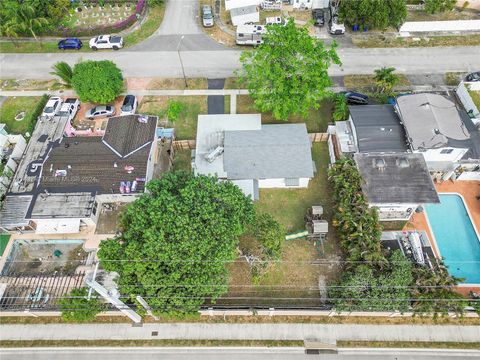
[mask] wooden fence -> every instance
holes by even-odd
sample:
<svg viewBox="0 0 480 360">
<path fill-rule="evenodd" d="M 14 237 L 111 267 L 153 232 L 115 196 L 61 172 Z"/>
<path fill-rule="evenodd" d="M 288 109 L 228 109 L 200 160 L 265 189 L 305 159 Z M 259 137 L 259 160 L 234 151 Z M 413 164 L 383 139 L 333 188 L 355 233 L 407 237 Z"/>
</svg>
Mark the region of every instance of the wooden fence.
<svg viewBox="0 0 480 360">
<path fill-rule="evenodd" d="M 309 133 L 309 137 L 312 142 L 325 142 L 328 140 L 329 134 L 327 133 Z"/>
<path fill-rule="evenodd" d="M 196 141 L 194 140 L 176 140 L 178 141 L 173 141 L 173 146 L 174 150 L 188 150 L 195 149 L 196 145 Z"/>
<path fill-rule="evenodd" d="M 190 150 L 195 149 L 196 145 L 196 141 L 194 140 L 175 140 L 177 141 L 173 141 L 173 146 L 174 150 Z M 327 133 L 308 133 L 309 137 L 312 142 L 326 142 L 328 139 L 329 134 Z"/>
</svg>

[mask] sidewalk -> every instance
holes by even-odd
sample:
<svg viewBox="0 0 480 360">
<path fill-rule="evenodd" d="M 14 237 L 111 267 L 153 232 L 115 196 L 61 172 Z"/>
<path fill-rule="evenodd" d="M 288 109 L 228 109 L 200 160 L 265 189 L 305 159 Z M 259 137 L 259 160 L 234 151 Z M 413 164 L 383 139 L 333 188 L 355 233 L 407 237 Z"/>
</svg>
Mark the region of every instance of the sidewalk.
<svg viewBox="0 0 480 360">
<path fill-rule="evenodd" d="M 171 89 L 167 90 L 128 90 L 123 94 L 131 94 L 137 96 L 206 96 L 219 95 L 223 96 L 234 95 L 248 95 L 249 93 L 247 89 L 204 89 L 178 90 Z M 46 93 L 55 96 L 75 96 L 75 92 L 71 90 L 50 91 L 46 90 L 24 90 L 4 91 L 0 90 L 0 96 L 9 97 L 19 97 L 26 96 L 28 97 L 41 96 Z M 435 86 L 426 85 L 422 86 L 410 86 L 402 88 L 398 88 L 397 91 L 412 91 L 416 92 L 431 91 L 442 91 L 451 90 L 456 87 L 444 85 L 437 85 Z M 329 89 L 334 92 L 338 92 L 348 90 L 344 87 L 336 86 Z"/>
<path fill-rule="evenodd" d="M 123 340 L 167 339 L 202 340 L 299 340 L 312 339 L 331 343 L 335 341 L 347 340 L 352 341 L 417 341 L 440 342 L 478 342 L 480 338 L 480 326 L 436 325 L 376 325 L 354 324 L 260 324 L 219 324 L 185 323 L 154 324 L 150 323 L 138 328 L 128 324 L 82 324 L 6 325 L 0 325 L 0 340 L 91 340 L 100 339 Z"/>
<path fill-rule="evenodd" d="M 245 89 L 206 89 L 184 90 L 175 90 L 129 90 L 123 94 L 131 94 L 137 96 L 191 96 L 228 95 L 247 95 L 250 93 Z M 21 90 L 19 91 L 0 91 L 0 96 L 11 97 L 19 97 L 26 96 L 28 97 L 41 96 L 46 93 L 55 96 L 77 96 L 73 90 L 65 90 L 55 91 L 41 90 L 25 91 Z"/>
</svg>

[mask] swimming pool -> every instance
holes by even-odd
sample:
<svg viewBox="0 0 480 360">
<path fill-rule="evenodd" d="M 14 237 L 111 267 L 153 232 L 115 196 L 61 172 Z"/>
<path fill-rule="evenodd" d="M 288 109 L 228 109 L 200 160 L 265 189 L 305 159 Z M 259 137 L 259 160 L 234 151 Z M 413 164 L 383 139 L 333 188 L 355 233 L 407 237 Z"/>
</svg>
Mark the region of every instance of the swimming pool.
<svg viewBox="0 0 480 360">
<path fill-rule="evenodd" d="M 461 196 L 454 194 L 439 194 L 441 204 L 429 205 L 425 207 L 428 220 L 441 256 L 445 257 L 445 264 L 448 265 L 449 271 L 452 275 L 465 279 L 464 284 L 480 284 L 480 242 Z"/>
</svg>

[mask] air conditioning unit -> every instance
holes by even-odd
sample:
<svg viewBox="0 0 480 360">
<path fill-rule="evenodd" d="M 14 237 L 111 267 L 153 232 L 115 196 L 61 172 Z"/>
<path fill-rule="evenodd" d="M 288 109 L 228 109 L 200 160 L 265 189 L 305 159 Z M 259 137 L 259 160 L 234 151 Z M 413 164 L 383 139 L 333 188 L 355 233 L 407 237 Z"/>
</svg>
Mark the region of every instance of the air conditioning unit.
<svg viewBox="0 0 480 360">
<path fill-rule="evenodd" d="M 214 150 L 210 151 L 205 157 L 206 160 L 210 163 L 211 163 L 218 157 L 223 154 L 224 150 L 225 149 L 221 146 L 217 146 Z"/>
</svg>

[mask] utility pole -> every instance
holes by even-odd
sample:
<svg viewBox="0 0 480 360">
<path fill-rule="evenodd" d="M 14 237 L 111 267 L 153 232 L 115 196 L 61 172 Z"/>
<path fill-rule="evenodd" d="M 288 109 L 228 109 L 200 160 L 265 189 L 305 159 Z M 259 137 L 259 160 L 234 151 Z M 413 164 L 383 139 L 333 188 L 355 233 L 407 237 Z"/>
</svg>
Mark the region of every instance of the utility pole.
<svg viewBox="0 0 480 360">
<path fill-rule="evenodd" d="M 183 35 L 182 35 L 178 44 L 177 48 L 177 52 L 180 62 L 182 70 L 182 72 L 185 84 L 185 87 L 188 88 L 188 85 L 186 76 L 183 63 L 180 52 L 180 47 L 183 40 L 185 36 Z"/>
</svg>

